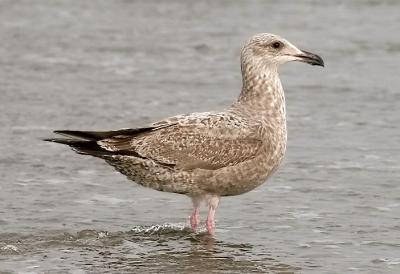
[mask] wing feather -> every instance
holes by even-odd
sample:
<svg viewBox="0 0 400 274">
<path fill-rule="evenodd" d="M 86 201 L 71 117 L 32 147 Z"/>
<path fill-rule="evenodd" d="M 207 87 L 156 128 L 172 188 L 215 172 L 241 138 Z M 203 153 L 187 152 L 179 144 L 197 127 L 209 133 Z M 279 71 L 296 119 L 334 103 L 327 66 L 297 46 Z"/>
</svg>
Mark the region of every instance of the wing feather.
<svg viewBox="0 0 400 274">
<path fill-rule="evenodd" d="M 146 132 L 135 136 L 130 136 L 122 135 L 98 141 L 98 145 L 109 151 L 129 151 L 134 152 L 144 158 L 153 160 L 160 164 L 172 165 L 176 168 L 187 170 L 199 168 L 213 170 L 227 166 L 231 166 L 254 158 L 263 144 L 262 140 L 257 134 L 258 131 L 254 128 L 250 130 L 246 128 L 231 128 L 229 123 L 225 120 L 218 117 L 211 119 L 207 117 L 208 121 L 190 120 L 185 120 L 185 123 L 179 123 L 153 131 Z"/>
</svg>

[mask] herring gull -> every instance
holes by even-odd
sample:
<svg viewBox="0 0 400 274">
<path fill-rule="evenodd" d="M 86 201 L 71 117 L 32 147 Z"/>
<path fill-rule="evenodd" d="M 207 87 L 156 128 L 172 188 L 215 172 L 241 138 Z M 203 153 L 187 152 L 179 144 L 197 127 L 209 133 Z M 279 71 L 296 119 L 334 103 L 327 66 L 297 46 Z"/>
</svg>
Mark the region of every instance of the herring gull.
<svg viewBox="0 0 400 274">
<path fill-rule="evenodd" d="M 251 37 L 241 50 L 242 89 L 238 99 L 222 112 L 208 112 L 179 115 L 161 120 L 143 128 L 124 129 L 112 131 L 83 131 L 59 130 L 54 132 L 67 137 L 44 140 L 68 145 L 79 154 L 90 155 L 103 159 L 115 169 L 140 185 L 157 190 L 188 195 L 193 201 L 193 210 L 190 219 L 191 226 L 195 231 L 200 222 L 199 207 L 204 200 L 208 207 L 206 225 L 208 233 L 213 234 L 215 229 L 215 213 L 221 197 L 243 194 L 259 186 L 271 176 L 281 163 L 286 150 L 287 136 L 285 104 L 284 92 L 279 78 L 278 69 L 280 65 L 290 61 L 300 61 L 313 65 L 325 66 L 322 57 L 299 49 L 285 39 L 274 34 L 262 33 Z"/>
</svg>

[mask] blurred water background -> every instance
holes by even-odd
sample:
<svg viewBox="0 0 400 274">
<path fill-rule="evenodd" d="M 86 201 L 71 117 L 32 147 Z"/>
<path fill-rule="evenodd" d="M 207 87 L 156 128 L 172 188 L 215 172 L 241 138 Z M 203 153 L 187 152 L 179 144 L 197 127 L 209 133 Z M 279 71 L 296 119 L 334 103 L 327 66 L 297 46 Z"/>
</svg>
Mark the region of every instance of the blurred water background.
<svg viewBox="0 0 400 274">
<path fill-rule="evenodd" d="M 253 1 L 134 1 L 0 0 L 0 273 L 353 273 L 400 273 L 400 91 L 399 63 L 400 59 L 400 2 L 395 0 L 375 1 Z M 245 195 L 222 199 L 217 217 L 217 233 L 215 237 L 191 233 L 187 226 L 192 204 L 187 197 L 142 188 L 127 180 L 100 160 L 77 155 L 65 147 L 42 142 L 41 138 L 50 137 L 53 129 L 84 129 L 101 130 L 140 126 L 164 117 L 180 113 L 224 109 L 238 96 L 241 83 L 239 60 L 240 47 L 250 36 L 259 32 L 272 32 L 283 36 L 300 48 L 320 54 L 327 64 L 325 69 L 298 63 L 289 64 L 282 68 L 281 77 L 285 88 L 288 114 L 289 142 L 285 164 L 268 183 Z"/>
</svg>

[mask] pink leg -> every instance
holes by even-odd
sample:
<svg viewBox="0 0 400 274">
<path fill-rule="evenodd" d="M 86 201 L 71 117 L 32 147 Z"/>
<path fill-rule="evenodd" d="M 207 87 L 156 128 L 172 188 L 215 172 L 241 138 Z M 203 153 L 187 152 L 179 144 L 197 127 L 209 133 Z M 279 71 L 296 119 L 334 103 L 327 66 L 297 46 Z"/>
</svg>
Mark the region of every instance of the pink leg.
<svg viewBox="0 0 400 274">
<path fill-rule="evenodd" d="M 200 207 L 201 199 L 198 197 L 192 197 L 193 207 L 193 211 L 191 217 L 190 215 L 190 220 L 191 228 L 194 230 L 196 230 L 200 222 Z"/>
<path fill-rule="evenodd" d="M 206 222 L 207 230 L 209 234 L 213 235 L 215 231 L 215 213 L 219 203 L 219 197 L 215 195 L 214 195 L 210 197 L 208 201 L 208 205 L 209 209 L 207 218 Z"/>
<path fill-rule="evenodd" d="M 191 217 L 190 215 L 190 220 L 191 228 L 194 230 L 196 230 L 200 222 L 200 218 L 199 211 L 200 213 L 199 207 L 195 207 L 193 210 Z"/>
</svg>

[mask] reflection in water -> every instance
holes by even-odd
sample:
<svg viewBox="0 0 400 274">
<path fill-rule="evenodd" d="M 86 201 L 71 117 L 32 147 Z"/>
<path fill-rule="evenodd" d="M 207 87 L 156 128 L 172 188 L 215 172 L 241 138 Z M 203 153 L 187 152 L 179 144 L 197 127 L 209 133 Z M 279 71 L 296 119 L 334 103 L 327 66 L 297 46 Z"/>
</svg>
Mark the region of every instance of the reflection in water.
<svg viewBox="0 0 400 274">
<path fill-rule="evenodd" d="M 67 233 L 58 233 L 51 235 L 39 236 L 11 234 L 0 234 L 0 255 L 21 255 L 12 257 L 17 260 L 10 267 L 33 264 L 37 266 L 36 270 L 43 269 L 49 270 L 49 263 L 56 258 L 61 258 L 79 261 L 76 265 L 80 270 L 91 271 L 118 271 L 140 273 L 144 272 L 148 273 L 157 272 L 170 273 L 174 272 L 197 273 L 209 272 L 216 273 L 297 273 L 299 268 L 282 263 L 273 258 L 268 252 L 254 252 L 254 246 L 246 243 L 229 243 L 220 241 L 205 233 L 193 233 L 189 228 L 182 225 L 167 224 L 148 227 L 136 227 L 126 232 L 108 232 L 92 230 L 83 230 L 74 235 Z M 29 261 L 25 261 L 27 257 L 31 257 Z M 42 252 L 47 253 L 44 257 Z"/>
</svg>

